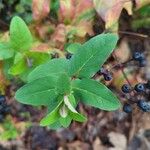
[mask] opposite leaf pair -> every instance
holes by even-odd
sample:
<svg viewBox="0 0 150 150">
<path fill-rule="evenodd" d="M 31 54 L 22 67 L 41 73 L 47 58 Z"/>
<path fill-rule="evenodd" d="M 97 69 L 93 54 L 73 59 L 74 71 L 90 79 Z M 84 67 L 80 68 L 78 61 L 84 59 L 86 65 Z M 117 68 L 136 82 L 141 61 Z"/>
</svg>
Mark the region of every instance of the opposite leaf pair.
<svg viewBox="0 0 150 150">
<path fill-rule="evenodd" d="M 25 104 L 29 104 L 35 106 L 43 105 L 48 107 L 48 113 L 46 117 L 42 119 L 41 124 L 44 126 L 49 125 L 53 128 L 66 127 L 70 124 L 72 119 L 81 122 L 85 121 L 86 119 L 85 117 L 77 112 L 75 108 L 80 101 L 85 104 L 98 108 L 111 111 L 119 108 L 120 104 L 118 100 L 114 94 L 104 85 L 94 80 L 90 79 L 100 68 L 109 56 L 115 47 L 117 40 L 117 36 L 113 34 L 102 34 L 93 38 L 84 44 L 80 46 L 78 46 L 72 58 L 69 60 L 61 58 L 51 60 L 45 64 L 41 65 L 37 67 L 29 74 L 28 79 L 28 83 L 16 92 L 16 99 L 20 102 Z"/>
</svg>

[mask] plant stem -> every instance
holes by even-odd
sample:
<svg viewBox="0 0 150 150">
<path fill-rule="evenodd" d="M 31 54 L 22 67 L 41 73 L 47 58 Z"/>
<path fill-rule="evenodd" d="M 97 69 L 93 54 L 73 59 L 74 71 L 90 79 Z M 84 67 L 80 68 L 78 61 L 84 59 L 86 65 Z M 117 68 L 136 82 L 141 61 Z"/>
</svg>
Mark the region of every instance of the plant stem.
<svg viewBox="0 0 150 150">
<path fill-rule="evenodd" d="M 120 68 L 123 75 L 125 79 L 132 89 L 132 85 L 129 80 L 124 70 L 124 67 L 121 62 L 120 62 L 114 52 L 113 55 L 113 56 L 118 63 L 119 65 L 120 63 Z M 134 91 L 133 89 L 133 93 L 136 94 Z M 135 101 L 131 100 L 129 100 L 133 102 Z M 131 93 L 130 96 L 131 98 Z"/>
<path fill-rule="evenodd" d="M 126 31 L 118 31 L 118 33 L 123 34 L 129 35 L 136 36 L 143 38 L 148 38 L 148 35 L 137 33 Z"/>
</svg>

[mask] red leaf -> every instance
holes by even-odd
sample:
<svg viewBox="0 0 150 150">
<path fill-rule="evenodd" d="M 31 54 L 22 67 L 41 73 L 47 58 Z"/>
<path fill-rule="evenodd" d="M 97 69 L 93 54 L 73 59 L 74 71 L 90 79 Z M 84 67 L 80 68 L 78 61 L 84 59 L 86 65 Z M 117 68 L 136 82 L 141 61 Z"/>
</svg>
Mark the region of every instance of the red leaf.
<svg viewBox="0 0 150 150">
<path fill-rule="evenodd" d="M 33 18 L 34 20 L 39 21 L 46 17 L 49 13 L 50 11 L 50 0 L 33 0 L 32 4 Z"/>
</svg>

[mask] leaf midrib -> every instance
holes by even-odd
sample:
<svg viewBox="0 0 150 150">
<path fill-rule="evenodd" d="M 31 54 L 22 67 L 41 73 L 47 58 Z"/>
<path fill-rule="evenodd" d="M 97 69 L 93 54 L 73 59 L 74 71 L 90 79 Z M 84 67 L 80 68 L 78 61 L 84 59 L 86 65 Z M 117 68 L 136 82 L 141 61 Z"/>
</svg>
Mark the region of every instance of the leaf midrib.
<svg viewBox="0 0 150 150">
<path fill-rule="evenodd" d="M 75 74 L 75 76 L 78 76 L 83 67 L 96 55 L 99 51 L 96 51 L 95 53 L 90 56 L 92 57 L 88 57 L 90 58 L 86 60 L 86 61 L 79 69 Z"/>
<path fill-rule="evenodd" d="M 30 78 L 30 74 L 28 80 L 29 83 L 38 79 L 44 78 L 47 77 L 52 77 L 50 76 L 55 77 L 56 77 L 57 74 L 58 76 L 57 77 L 60 75 L 58 74 L 67 73 L 65 72 L 62 72 L 58 73 L 50 73 L 52 74 L 45 75 L 38 77 L 31 75 L 31 76 Z"/>
<path fill-rule="evenodd" d="M 42 93 L 48 91 L 50 92 L 51 91 L 56 89 L 54 88 L 52 89 L 51 89 L 40 91 L 36 91 L 35 93 L 29 94 L 27 95 L 30 96 Z"/>
<path fill-rule="evenodd" d="M 90 92 L 92 91 L 87 91 L 87 90 L 80 88 L 74 87 L 72 88 L 76 89 L 80 91 L 83 91 L 87 93 L 89 92 L 90 94 L 97 98 L 98 97 L 100 97 L 103 104 L 103 101 L 108 100 L 106 101 L 112 102 L 107 99 L 104 99 L 104 98 L 98 95 L 98 96 L 94 93 Z M 97 99 L 98 103 L 100 102 L 98 101 Z"/>
</svg>

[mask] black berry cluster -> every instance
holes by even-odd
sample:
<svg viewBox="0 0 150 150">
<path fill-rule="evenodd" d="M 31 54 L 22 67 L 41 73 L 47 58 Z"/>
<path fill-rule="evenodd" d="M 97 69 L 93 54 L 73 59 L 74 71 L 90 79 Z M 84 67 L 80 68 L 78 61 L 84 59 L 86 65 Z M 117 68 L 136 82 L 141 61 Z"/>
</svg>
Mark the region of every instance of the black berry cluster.
<svg viewBox="0 0 150 150">
<path fill-rule="evenodd" d="M 110 72 L 106 69 L 105 69 L 102 67 L 97 73 L 98 75 L 102 75 L 103 76 L 105 81 L 111 81 L 112 79 L 112 73 Z"/>
<path fill-rule="evenodd" d="M 150 95 L 150 81 L 149 81 L 146 83 L 138 83 L 134 86 L 131 85 L 126 76 L 124 72 L 123 71 L 124 67 L 130 62 L 132 61 L 136 63 L 133 64 L 138 64 L 139 67 L 143 67 L 146 66 L 146 59 L 144 53 L 139 51 L 135 51 L 132 56 L 132 58 L 128 61 L 120 65 L 123 73 L 128 84 L 126 84 L 122 85 L 121 89 L 122 91 L 125 95 L 126 99 L 128 99 L 123 106 L 123 111 L 127 113 L 131 113 L 133 109 L 133 107 L 132 105 L 136 104 L 137 107 L 144 112 L 150 112 L 150 103 L 148 101 L 148 96 L 146 95 Z"/>
<path fill-rule="evenodd" d="M 142 110 L 144 112 L 150 112 L 150 102 L 147 102 L 149 101 L 145 98 L 138 98 L 139 96 L 142 97 L 150 94 L 150 81 L 146 82 L 148 83 L 139 83 L 134 86 L 135 87 L 130 87 L 132 86 L 128 84 L 124 84 L 121 89 L 123 93 L 127 94 L 128 92 L 128 94 L 132 92 L 132 94 L 136 95 L 135 96 L 131 96 L 129 97 L 133 100 L 134 99 L 134 101 L 132 101 L 132 103 L 130 104 L 130 100 L 129 98 L 128 103 L 125 103 L 123 107 L 123 111 L 127 113 L 131 113 L 132 111 L 132 107 L 131 105 L 133 103 L 137 103 L 136 104 L 140 110 Z"/>
<path fill-rule="evenodd" d="M 150 112 L 150 103 L 148 102 L 148 98 L 149 99 L 147 95 L 150 95 L 150 81 L 149 81 L 146 83 L 137 83 L 136 85 L 132 86 L 129 81 L 124 71 L 124 68 L 128 66 L 130 64 L 128 63 L 136 65 L 138 64 L 139 67 L 143 67 L 146 66 L 146 58 L 144 54 L 144 53 L 137 51 L 136 50 L 133 54 L 131 59 L 126 62 L 122 63 L 121 64 L 118 60 L 117 62 L 119 62 L 113 66 L 112 66 L 110 70 L 106 69 L 103 67 L 100 69 L 94 77 L 94 78 L 98 76 L 97 75 L 103 76 L 104 80 L 107 81 L 111 81 L 112 79 L 112 69 L 116 68 L 117 69 L 121 70 L 122 73 L 127 82 L 127 84 L 122 85 L 121 90 L 124 94 L 125 99 L 127 99 L 123 106 L 123 111 L 127 113 L 132 113 L 133 109 L 133 105 L 135 105 L 141 110 L 144 112 Z M 114 56 L 115 59 L 118 57 Z"/>
<path fill-rule="evenodd" d="M 0 122 L 2 122 L 7 114 L 10 112 L 10 108 L 7 104 L 6 101 L 5 96 L 1 95 L 0 96 Z"/>
</svg>

